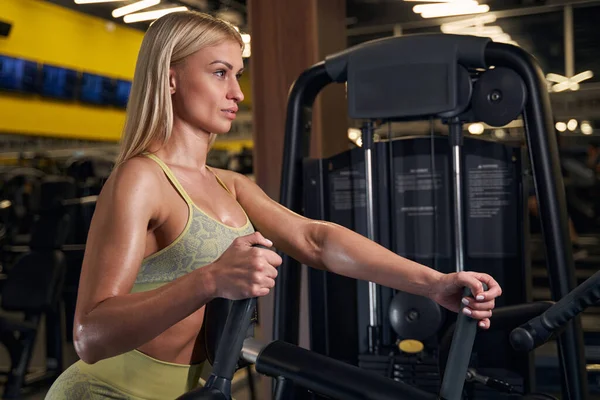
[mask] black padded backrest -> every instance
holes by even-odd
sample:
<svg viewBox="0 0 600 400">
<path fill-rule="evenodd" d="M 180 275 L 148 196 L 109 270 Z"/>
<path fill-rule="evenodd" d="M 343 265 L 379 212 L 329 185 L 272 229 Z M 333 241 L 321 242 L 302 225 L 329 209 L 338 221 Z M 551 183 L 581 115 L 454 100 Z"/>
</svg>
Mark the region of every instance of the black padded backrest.
<svg viewBox="0 0 600 400">
<path fill-rule="evenodd" d="M 66 269 L 64 254 L 60 251 L 34 251 L 26 254 L 18 260 L 8 273 L 8 277 L 3 285 L 1 298 L 2 308 L 7 311 L 19 311 L 27 313 L 39 313 L 52 308 L 56 303 L 61 295 Z"/>
</svg>

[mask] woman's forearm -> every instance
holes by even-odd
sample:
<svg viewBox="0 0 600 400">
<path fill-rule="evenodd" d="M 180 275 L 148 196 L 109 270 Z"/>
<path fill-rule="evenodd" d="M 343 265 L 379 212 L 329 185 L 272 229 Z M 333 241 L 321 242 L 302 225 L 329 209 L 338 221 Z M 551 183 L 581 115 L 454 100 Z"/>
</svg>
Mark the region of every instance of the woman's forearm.
<svg viewBox="0 0 600 400">
<path fill-rule="evenodd" d="M 167 329 L 191 314 L 211 300 L 215 292 L 214 281 L 207 266 L 156 289 L 151 291 L 120 295 L 106 299 L 97 305 L 90 311 L 77 319 L 74 328 L 74 344 L 78 354 L 85 362 L 91 363 L 132 350 L 151 340 Z"/>
<path fill-rule="evenodd" d="M 338 225 L 330 223 L 321 223 L 318 228 L 319 260 L 318 266 L 334 273 L 362 280 L 369 281 L 399 290 L 423 296 L 430 296 L 433 284 L 439 280 L 442 274 L 436 270 L 399 256 L 391 251 L 359 234 Z"/>
</svg>

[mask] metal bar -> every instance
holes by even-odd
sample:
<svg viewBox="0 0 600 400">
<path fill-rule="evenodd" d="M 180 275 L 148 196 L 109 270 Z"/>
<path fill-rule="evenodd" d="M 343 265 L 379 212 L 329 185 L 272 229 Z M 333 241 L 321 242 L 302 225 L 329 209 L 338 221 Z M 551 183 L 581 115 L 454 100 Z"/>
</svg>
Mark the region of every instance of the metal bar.
<svg viewBox="0 0 600 400">
<path fill-rule="evenodd" d="M 265 346 L 264 344 L 253 338 L 248 338 L 244 340 L 243 345 L 241 352 L 241 359 L 252 364 L 255 364 L 258 357 L 260 353 Z"/>
<path fill-rule="evenodd" d="M 574 41 L 573 18 L 573 9 L 572 5 L 568 5 L 564 7 L 564 40 L 565 62 L 565 75 L 569 78 L 573 77 L 575 73 L 575 69 L 574 64 L 575 60 L 574 51 Z"/>
<path fill-rule="evenodd" d="M 286 122 L 286 129 L 283 156 L 280 193 L 280 203 L 287 208 L 298 213 L 302 213 L 303 184 L 302 169 L 302 160 L 306 156 L 303 152 L 303 142 L 310 137 L 309 116 L 316 96 L 324 87 L 332 82 L 325 68 L 325 62 L 320 62 L 302 73 L 295 82 L 289 95 Z M 285 254 L 280 254 L 283 260 L 277 279 L 274 296 L 273 337 L 277 340 L 283 340 L 289 343 L 298 344 L 299 332 L 301 264 Z"/>
<path fill-rule="evenodd" d="M 461 149 L 460 145 L 453 145 L 452 148 L 453 170 L 454 196 L 454 208 L 455 216 L 454 220 L 455 230 L 455 254 L 456 272 L 464 271 L 464 254 L 463 231 L 463 218 L 461 172 Z M 435 179 L 435 171 L 432 171 L 432 178 Z M 435 180 L 432 184 L 435 185 Z"/>
<path fill-rule="evenodd" d="M 365 183 L 366 207 L 367 229 L 367 238 L 375 242 L 375 226 L 373 190 L 372 146 L 373 142 L 373 122 L 367 122 L 363 128 L 363 135 L 362 139 L 364 148 L 365 160 Z M 372 282 L 368 282 L 369 302 L 369 329 L 373 332 L 369 336 L 369 348 L 370 352 L 376 352 L 378 348 L 379 337 L 379 294 L 378 285 Z"/>
</svg>

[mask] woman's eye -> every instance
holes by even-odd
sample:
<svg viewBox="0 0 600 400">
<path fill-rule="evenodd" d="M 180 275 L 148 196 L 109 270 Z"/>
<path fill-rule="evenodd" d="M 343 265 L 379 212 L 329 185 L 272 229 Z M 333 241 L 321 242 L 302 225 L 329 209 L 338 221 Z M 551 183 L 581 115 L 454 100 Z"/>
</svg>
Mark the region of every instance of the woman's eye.
<svg viewBox="0 0 600 400">
<path fill-rule="evenodd" d="M 218 70 L 220 71 L 216 71 L 215 74 L 220 77 L 221 77 L 225 76 L 226 72 L 223 70 Z"/>
<path fill-rule="evenodd" d="M 239 80 L 241 79 L 242 75 L 243 74 L 236 74 L 236 79 Z"/>
</svg>

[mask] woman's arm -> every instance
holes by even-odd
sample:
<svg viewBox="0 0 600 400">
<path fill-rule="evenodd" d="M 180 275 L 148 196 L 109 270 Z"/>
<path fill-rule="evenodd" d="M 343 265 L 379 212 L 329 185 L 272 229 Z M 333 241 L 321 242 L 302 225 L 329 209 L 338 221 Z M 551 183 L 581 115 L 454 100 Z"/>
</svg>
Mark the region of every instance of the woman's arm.
<svg viewBox="0 0 600 400">
<path fill-rule="evenodd" d="M 432 298 L 442 305 L 455 311 L 459 310 L 460 294 L 464 286 L 470 287 L 474 293 L 473 297 L 482 296 L 476 302 L 474 298 L 462 300 L 471 301 L 467 313 L 471 311 L 474 318 L 482 319 L 489 326 L 488 318 L 494 305 L 494 298 L 501 294 L 500 286 L 488 275 L 475 273 L 443 274 L 430 268 L 399 256 L 376 243 L 344 227 L 328 222 L 310 220 L 287 209 L 271 199 L 253 182 L 244 176 L 227 171 L 223 171 L 224 178 L 232 183 L 238 200 L 244 208 L 259 231 L 267 238 L 273 241 L 278 249 L 306 265 L 357 279 L 373 282 L 407 292 Z M 488 284 L 489 290 L 484 293 L 482 283 Z"/>
<path fill-rule="evenodd" d="M 150 160 L 133 159 L 119 167 L 105 184 L 99 197 L 89 231 L 81 275 L 74 324 L 74 343 L 76 351 L 83 361 L 91 363 L 134 349 L 149 341 L 202 306 L 211 299 L 215 291 L 214 283 L 202 269 L 152 291 L 130 294 L 145 252 L 149 226 L 160 217 L 160 196 L 156 196 L 156 189 L 160 183 L 158 173 L 149 167 Z"/>
<path fill-rule="evenodd" d="M 272 286 L 276 271 L 271 267 L 278 260 L 271 260 L 267 266 L 264 258 L 271 256 L 252 247 L 253 243 L 269 245 L 259 234 L 235 241 L 233 249 L 226 251 L 220 259 L 155 290 L 131 294 L 131 290 L 144 257 L 148 233 L 158 221 L 165 218 L 160 194 L 156 192 L 161 182 L 162 172 L 150 160 L 134 159 L 121 166 L 106 183 L 98 200 L 90 229 L 83 263 L 74 322 L 74 343 L 76 351 L 83 361 L 91 363 L 132 350 L 151 340 L 204 305 L 214 297 L 251 296 L 266 295 Z"/>
</svg>

